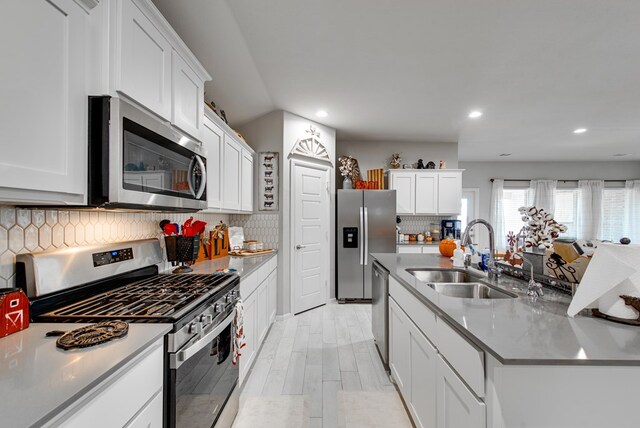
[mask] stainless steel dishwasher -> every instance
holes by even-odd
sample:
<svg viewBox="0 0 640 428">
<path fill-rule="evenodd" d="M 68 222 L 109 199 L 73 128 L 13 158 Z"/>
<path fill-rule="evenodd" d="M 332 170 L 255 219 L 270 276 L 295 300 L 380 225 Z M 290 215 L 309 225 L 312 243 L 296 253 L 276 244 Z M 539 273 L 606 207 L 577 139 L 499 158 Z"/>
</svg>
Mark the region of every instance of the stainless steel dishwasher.
<svg viewBox="0 0 640 428">
<path fill-rule="evenodd" d="M 389 272 L 380 264 L 375 260 L 372 265 L 372 328 L 376 346 L 384 364 L 385 369 L 388 371 L 389 355 L 389 346 L 388 342 L 389 332 L 388 311 L 389 305 L 388 301 L 389 297 Z"/>
</svg>

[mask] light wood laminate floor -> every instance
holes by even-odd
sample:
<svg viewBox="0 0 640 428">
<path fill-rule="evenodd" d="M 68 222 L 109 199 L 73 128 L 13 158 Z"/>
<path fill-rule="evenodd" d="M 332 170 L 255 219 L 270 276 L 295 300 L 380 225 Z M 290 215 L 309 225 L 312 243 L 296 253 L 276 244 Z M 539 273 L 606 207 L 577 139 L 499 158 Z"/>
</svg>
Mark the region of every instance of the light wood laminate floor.
<svg viewBox="0 0 640 428">
<path fill-rule="evenodd" d="M 379 391 L 396 392 L 384 369 L 373 341 L 371 326 L 371 304 L 342 304 L 332 303 L 296 316 L 275 322 L 266 338 L 242 390 L 240 410 L 249 397 L 283 395 L 303 395 L 308 409 L 310 427 L 338 427 L 338 391 Z"/>
</svg>

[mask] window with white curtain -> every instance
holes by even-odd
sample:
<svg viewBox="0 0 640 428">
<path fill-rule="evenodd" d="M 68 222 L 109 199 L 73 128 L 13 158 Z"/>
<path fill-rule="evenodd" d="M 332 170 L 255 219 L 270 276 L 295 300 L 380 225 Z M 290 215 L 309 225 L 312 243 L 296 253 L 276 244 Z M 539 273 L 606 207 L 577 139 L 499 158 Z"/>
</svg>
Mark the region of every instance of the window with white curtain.
<svg viewBox="0 0 640 428">
<path fill-rule="evenodd" d="M 557 222 L 567 226 L 567 231 L 560 235 L 570 237 L 577 237 L 577 221 L 578 199 L 578 189 L 557 189 L 555 195 L 555 209 L 554 218 Z"/>
<path fill-rule="evenodd" d="M 516 235 L 524 225 L 522 220 L 522 216 L 518 211 L 520 207 L 527 205 L 527 195 L 528 189 L 520 188 L 505 188 L 503 191 L 503 208 L 504 228 L 505 234 L 512 230 Z"/>
<path fill-rule="evenodd" d="M 625 188 L 605 188 L 603 192 L 603 211 L 601 233 L 602 235 L 600 239 L 618 242 L 623 234 L 624 213 L 625 203 Z"/>
</svg>

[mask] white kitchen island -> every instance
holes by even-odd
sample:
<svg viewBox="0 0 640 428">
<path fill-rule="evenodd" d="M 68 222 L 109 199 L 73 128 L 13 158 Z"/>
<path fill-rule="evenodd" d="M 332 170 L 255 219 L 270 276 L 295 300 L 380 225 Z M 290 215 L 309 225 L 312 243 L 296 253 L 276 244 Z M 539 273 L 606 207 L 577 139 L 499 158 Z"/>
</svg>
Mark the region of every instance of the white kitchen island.
<svg viewBox="0 0 640 428">
<path fill-rule="evenodd" d="M 431 255 L 373 254 L 390 273 L 389 295 L 390 367 L 392 375 L 417 425 L 421 427 L 485 427 L 500 428 L 523 427 L 638 427 L 638 420 L 633 409 L 640 400 L 640 392 L 635 386 L 640 380 L 640 329 L 586 316 L 570 318 L 565 314 L 571 297 L 545 289 L 545 296 L 534 300 L 526 295 L 526 283 L 504 276 L 490 284 L 514 294 L 517 298 L 479 300 L 451 297 L 438 293 L 405 270 L 413 268 L 451 268 L 450 259 Z"/>
</svg>

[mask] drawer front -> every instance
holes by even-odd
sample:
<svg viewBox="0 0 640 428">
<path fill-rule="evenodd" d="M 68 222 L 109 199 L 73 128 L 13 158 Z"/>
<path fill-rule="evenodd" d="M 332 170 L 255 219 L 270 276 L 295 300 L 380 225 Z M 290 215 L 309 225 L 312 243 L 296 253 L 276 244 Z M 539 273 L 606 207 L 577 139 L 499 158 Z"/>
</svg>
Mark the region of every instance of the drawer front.
<svg viewBox="0 0 640 428">
<path fill-rule="evenodd" d="M 161 427 L 163 422 L 163 395 L 161 391 L 156 394 L 156 395 L 144 408 L 138 415 L 126 425 L 126 428 L 140 428 Z"/>
<path fill-rule="evenodd" d="M 436 408 L 437 428 L 447 428 L 451 427 L 460 428 L 486 428 L 486 405 L 482 401 L 478 400 L 443 359 L 440 354 L 437 359 L 437 393 Z"/>
<path fill-rule="evenodd" d="M 436 338 L 436 315 L 425 304 L 420 301 L 408 290 L 396 280 L 390 276 L 389 281 L 389 293 L 409 317 L 429 340 L 439 347 L 435 340 Z"/>
<path fill-rule="evenodd" d="M 458 333 L 444 321 L 441 319 L 437 319 L 437 347 L 440 353 L 473 391 L 479 397 L 485 397 L 485 357 L 484 352 Z"/>
<path fill-rule="evenodd" d="M 89 395 L 93 395 L 87 402 L 81 403 L 79 409 L 70 410 L 71 416 L 61 424 L 67 428 L 76 427 L 80 428 L 89 427 L 108 427 L 125 426 L 149 401 L 157 392 L 162 397 L 163 377 L 163 351 L 162 342 L 156 342 L 155 349 L 141 359 L 133 362 L 133 366 L 122 374 L 110 384 Z"/>
<path fill-rule="evenodd" d="M 259 284 L 258 277 L 259 271 L 255 271 L 247 277 L 241 277 L 240 282 L 240 293 L 241 299 L 246 300 L 257 288 Z"/>
</svg>

